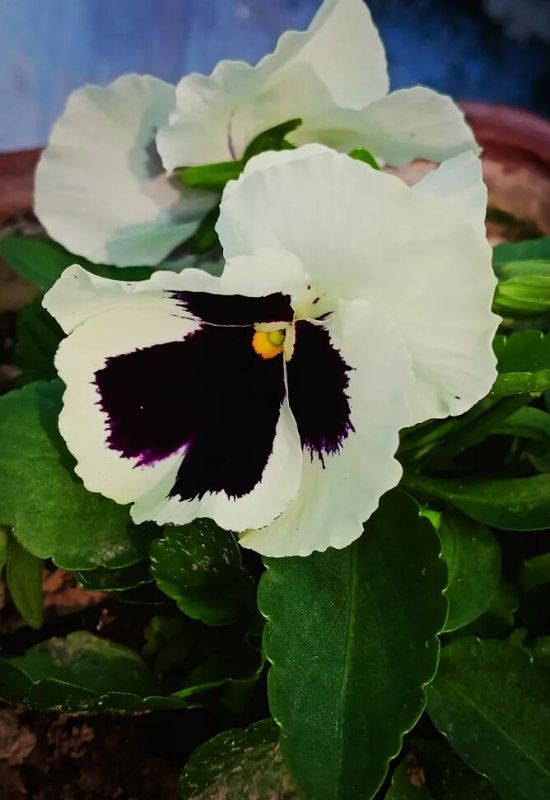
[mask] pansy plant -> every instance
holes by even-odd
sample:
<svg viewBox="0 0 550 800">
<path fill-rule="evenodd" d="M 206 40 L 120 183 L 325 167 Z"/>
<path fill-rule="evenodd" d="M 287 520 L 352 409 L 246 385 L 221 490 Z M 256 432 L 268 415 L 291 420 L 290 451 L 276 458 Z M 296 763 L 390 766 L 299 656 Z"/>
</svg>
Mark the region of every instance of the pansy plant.
<svg viewBox="0 0 550 800">
<path fill-rule="evenodd" d="M 283 33 L 274 51 L 254 66 L 238 61 L 220 61 L 210 76 L 192 74 L 183 78 L 176 88 L 151 76 L 125 75 L 105 88 L 90 86 L 75 91 L 54 129 L 38 168 L 36 183 L 36 212 L 51 237 L 70 250 L 90 260 L 119 266 L 156 265 L 170 257 L 183 256 L 179 244 L 193 242 L 200 222 L 206 219 L 207 234 L 214 220 L 220 193 L 188 187 L 221 188 L 227 179 L 238 175 L 250 154 L 319 141 L 342 152 L 364 147 L 380 161 L 399 166 L 419 157 L 439 162 L 462 152 L 479 150 L 459 108 L 449 98 L 421 86 L 390 93 L 384 48 L 363 0 L 325 0 L 307 30 Z M 186 168 L 215 164 L 214 181 Z M 197 249 L 207 249 L 213 240 L 207 235 Z"/>
<path fill-rule="evenodd" d="M 106 88 L 88 87 L 73 93 L 38 167 L 35 208 L 49 235 L 83 258 L 39 238 L 0 241 L 0 255 L 44 291 L 18 318 L 15 356 L 23 386 L 0 398 L 0 563 L 13 602 L 30 626 L 41 625 L 42 562 L 74 571 L 82 587 L 109 593 L 118 618 L 142 608 L 128 629 L 137 630 L 137 651 L 108 640 L 108 626 L 96 637 L 87 629 L 38 643 L 25 654 L 0 658 L 0 700 L 46 709 L 112 713 L 193 708 L 201 730 L 260 717 L 268 703 L 272 717 L 244 731 L 229 730 L 199 748 L 185 766 L 181 797 L 294 795 L 304 800 L 394 800 L 417 793 L 525 800 L 550 797 L 548 615 L 533 613 L 550 584 L 548 567 L 550 419 L 541 396 L 550 390 L 548 312 L 550 240 L 497 246 L 492 253 L 483 227 L 487 200 L 476 143 L 453 101 L 422 87 L 390 93 L 382 45 L 363 0 L 324 0 L 307 31 L 286 33 L 258 65 L 222 61 L 210 76 L 188 75 L 174 88 L 151 76 L 125 75 Z M 384 169 L 419 157 L 440 163 L 412 187 Z M 261 694 L 268 659 L 267 699 Z"/>
<path fill-rule="evenodd" d="M 303 555 L 332 546 L 340 549 L 356 539 L 384 493 L 399 482 L 401 469 L 394 457 L 401 428 L 429 419 L 463 413 L 488 392 L 496 374 L 491 343 L 498 319 L 490 310 L 495 281 L 483 228 L 485 190 L 477 157 L 466 154 L 449 161 L 412 188 L 395 177 L 317 144 L 252 158 L 239 179 L 228 184 L 222 198 L 217 229 L 227 262 L 221 279 L 192 268 L 179 273 L 158 271 L 148 281 L 129 283 L 100 279 L 75 266 L 67 270 L 45 297 L 44 305 L 67 333 L 55 361 L 66 388 L 59 429 L 77 460 L 77 471 L 89 489 L 132 506 L 133 520 L 183 524 L 204 516 L 242 535 L 242 544 L 268 555 Z"/>
</svg>

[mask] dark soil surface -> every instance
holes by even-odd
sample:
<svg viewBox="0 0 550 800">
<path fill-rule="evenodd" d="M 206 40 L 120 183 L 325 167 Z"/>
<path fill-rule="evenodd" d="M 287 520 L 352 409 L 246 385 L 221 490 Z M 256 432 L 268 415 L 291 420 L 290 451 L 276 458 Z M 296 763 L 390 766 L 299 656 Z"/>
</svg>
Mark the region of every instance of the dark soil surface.
<svg viewBox="0 0 550 800">
<path fill-rule="evenodd" d="M 175 800 L 178 768 L 156 753 L 150 740 L 159 731 L 150 718 L 121 717 L 117 718 L 76 715 L 41 714 L 21 708 L 4 708 L 0 713 L 0 800 L 141 800 Z"/>
</svg>

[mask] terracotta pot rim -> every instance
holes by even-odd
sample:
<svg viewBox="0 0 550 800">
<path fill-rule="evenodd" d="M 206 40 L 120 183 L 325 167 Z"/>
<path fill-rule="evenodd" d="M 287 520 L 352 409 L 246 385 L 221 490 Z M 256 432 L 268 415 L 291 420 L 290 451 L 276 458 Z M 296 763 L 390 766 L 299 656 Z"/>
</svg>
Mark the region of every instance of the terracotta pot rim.
<svg viewBox="0 0 550 800">
<path fill-rule="evenodd" d="M 550 167 L 550 122 L 543 117 L 528 110 L 512 106 L 474 101 L 465 101 L 458 104 L 464 112 L 466 119 L 475 129 L 476 137 L 482 146 L 493 144 L 505 146 L 510 150 L 514 149 L 536 156 L 539 161 Z"/>
</svg>

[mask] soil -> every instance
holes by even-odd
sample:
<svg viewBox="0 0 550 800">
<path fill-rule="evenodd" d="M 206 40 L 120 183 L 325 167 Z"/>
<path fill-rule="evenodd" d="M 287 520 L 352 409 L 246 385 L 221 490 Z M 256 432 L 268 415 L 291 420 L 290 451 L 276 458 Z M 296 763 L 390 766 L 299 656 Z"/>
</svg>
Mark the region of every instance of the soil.
<svg viewBox="0 0 550 800">
<path fill-rule="evenodd" d="M 132 717 L 111 718 L 82 715 L 47 714 L 32 712 L 23 708 L 6 708 L 0 711 L 0 800 L 171 800 L 177 798 L 177 767 L 151 751 L 147 728 L 143 721 Z"/>
</svg>

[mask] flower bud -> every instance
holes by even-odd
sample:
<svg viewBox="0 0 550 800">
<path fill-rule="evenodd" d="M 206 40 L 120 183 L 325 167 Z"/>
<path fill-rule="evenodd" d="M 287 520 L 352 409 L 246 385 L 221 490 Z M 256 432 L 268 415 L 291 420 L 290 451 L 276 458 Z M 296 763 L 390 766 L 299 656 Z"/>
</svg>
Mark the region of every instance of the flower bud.
<svg viewBox="0 0 550 800">
<path fill-rule="evenodd" d="M 526 261 L 513 261 L 500 265 L 495 265 L 495 271 L 498 278 L 498 283 L 493 304 L 493 310 L 502 316 L 520 318 L 543 315 L 550 312 L 550 260 L 528 260 Z"/>
</svg>

